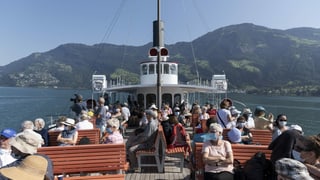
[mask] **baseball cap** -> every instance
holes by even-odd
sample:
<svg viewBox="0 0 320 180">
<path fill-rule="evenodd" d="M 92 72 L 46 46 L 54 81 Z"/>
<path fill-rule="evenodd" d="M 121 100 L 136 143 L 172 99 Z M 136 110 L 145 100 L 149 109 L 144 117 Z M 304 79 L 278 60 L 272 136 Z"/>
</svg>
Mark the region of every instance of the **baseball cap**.
<svg viewBox="0 0 320 180">
<path fill-rule="evenodd" d="M 17 136 L 16 135 L 16 131 L 10 128 L 5 128 L 7 129 L 3 129 L 1 132 L 1 136 L 3 136 L 9 139 L 9 138 Z"/>
</svg>

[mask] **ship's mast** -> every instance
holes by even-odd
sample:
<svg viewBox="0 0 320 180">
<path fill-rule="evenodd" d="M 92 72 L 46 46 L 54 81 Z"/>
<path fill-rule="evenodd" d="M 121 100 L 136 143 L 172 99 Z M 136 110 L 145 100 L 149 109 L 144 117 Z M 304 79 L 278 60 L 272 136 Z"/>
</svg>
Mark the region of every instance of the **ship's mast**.
<svg viewBox="0 0 320 180">
<path fill-rule="evenodd" d="M 155 48 L 156 46 L 158 51 L 157 56 L 157 71 L 158 69 L 157 76 L 157 104 L 158 108 L 161 108 L 161 103 L 162 99 L 161 94 L 161 71 L 162 73 L 160 60 L 161 58 L 161 53 L 160 48 L 163 47 L 164 47 L 163 38 L 163 32 L 160 30 L 164 29 L 162 27 L 163 23 L 160 20 L 160 0 L 157 0 L 157 21 L 154 21 L 153 24 L 154 34 L 153 41 L 153 45 Z"/>
</svg>

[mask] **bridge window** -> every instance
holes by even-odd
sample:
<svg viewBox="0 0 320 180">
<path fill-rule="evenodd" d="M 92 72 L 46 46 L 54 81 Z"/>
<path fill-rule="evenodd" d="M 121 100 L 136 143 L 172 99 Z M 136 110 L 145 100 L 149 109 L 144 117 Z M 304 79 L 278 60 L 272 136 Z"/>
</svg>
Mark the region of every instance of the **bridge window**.
<svg viewBox="0 0 320 180">
<path fill-rule="evenodd" d="M 171 64 L 170 67 L 171 74 L 177 74 L 177 65 L 175 64 Z"/>
<path fill-rule="evenodd" d="M 142 70 L 141 74 L 142 72 L 142 75 L 147 75 L 148 71 L 148 68 L 146 64 L 143 64 L 142 67 L 141 71 Z"/>
<path fill-rule="evenodd" d="M 144 107 L 144 95 L 142 94 L 138 94 L 137 97 L 137 102 L 140 107 Z"/>
<path fill-rule="evenodd" d="M 169 74 L 169 64 L 164 64 L 163 67 L 164 68 L 163 71 L 164 74 Z"/>
<path fill-rule="evenodd" d="M 155 74 L 155 71 L 154 64 L 149 64 L 149 74 Z"/>
</svg>

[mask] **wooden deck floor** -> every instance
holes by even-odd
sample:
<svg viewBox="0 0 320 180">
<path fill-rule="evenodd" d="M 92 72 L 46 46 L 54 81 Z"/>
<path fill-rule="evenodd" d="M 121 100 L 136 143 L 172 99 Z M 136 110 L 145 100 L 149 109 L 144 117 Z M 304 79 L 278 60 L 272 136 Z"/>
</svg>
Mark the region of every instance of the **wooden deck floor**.
<svg viewBox="0 0 320 180">
<path fill-rule="evenodd" d="M 141 172 L 136 171 L 133 173 L 126 173 L 125 179 L 128 180 L 187 180 L 191 179 L 190 176 L 190 169 L 188 168 L 189 164 L 186 160 L 184 163 L 183 173 L 180 172 L 179 159 L 172 157 L 166 157 L 165 161 L 165 165 L 164 172 L 162 173 L 158 173 L 156 167 L 143 167 L 141 171 Z M 134 130 L 130 128 L 128 129 L 127 130 L 127 134 L 128 136 L 125 136 L 125 141 L 128 137 L 133 131 Z M 187 131 L 189 130 L 187 127 Z"/>
<path fill-rule="evenodd" d="M 156 167 L 146 167 L 142 168 L 141 173 L 136 171 L 137 172 L 131 173 L 126 173 L 126 180 L 189 180 L 190 178 L 190 169 L 188 168 L 188 164 L 186 161 L 182 174 L 180 171 L 179 163 L 177 158 L 175 158 L 167 157 L 165 163 L 165 168 L 164 173 L 158 173 Z"/>
</svg>

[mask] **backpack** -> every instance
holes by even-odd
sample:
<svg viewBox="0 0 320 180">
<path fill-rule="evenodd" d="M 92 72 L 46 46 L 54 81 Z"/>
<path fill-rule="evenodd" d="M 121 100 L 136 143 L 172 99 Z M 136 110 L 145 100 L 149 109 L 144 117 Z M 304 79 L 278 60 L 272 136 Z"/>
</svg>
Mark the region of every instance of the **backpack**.
<svg viewBox="0 0 320 180">
<path fill-rule="evenodd" d="M 246 180 L 256 180 L 258 179 L 263 180 L 267 180 L 272 179 L 272 175 L 273 169 L 272 163 L 270 160 L 266 159 L 265 153 L 261 152 L 257 152 L 253 157 L 246 162 L 244 166 L 243 171 Z"/>
<path fill-rule="evenodd" d="M 91 144 L 91 143 L 90 139 L 86 136 L 83 136 L 79 141 L 79 145 Z"/>
</svg>

